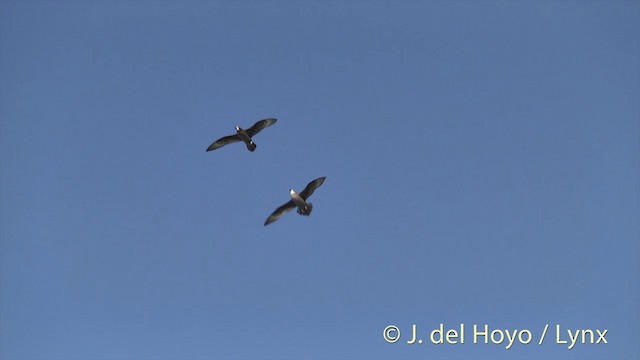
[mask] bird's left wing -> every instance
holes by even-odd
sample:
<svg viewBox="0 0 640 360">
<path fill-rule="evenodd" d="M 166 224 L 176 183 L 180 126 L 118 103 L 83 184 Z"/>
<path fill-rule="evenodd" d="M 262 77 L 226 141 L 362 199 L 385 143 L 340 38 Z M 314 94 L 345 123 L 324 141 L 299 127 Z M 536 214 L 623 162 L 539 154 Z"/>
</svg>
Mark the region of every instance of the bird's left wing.
<svg viewBox="0 0 640 360">
<path fill-rule="evenodd" d="M 310 196 L 311 196 L 315 189 L 321 186 L 326 178 L 327 177 L 320 177 L 310 182 L 305 188 L 299 195 L 305 200 Z"/>
<path fill-rule="evenodd" d="M 246 130 L 247 133 L 251 138 L 265 128 L 274 124 L 277 120 L 276 118 L 266 118 L 268 119 L 264 119 L 257 122 L 252 126 Z"/>
</svg>

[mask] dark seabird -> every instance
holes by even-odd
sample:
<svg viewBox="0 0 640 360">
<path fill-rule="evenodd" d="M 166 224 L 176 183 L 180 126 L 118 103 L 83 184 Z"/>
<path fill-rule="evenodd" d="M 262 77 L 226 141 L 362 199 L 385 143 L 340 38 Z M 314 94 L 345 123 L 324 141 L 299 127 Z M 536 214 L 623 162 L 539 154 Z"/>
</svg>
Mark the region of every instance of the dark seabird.
<svg viewBox="0 0 640 360">
<path fill-rule="evenodd" d="M 297 207 L 298 214 L 309 216 L 313 208 L 312 204 L 306 201 L 309 196 L 311 196 L 315 189 L 322 185 L 326 177 L 321 177 L 314 180 L 309 183 L 302 192 L 298 193 L 292 189 L 290 191 L 291 200 L 278 208 L 271 214 L 265 222 L 265 226 L 277 220 L 287 212 Z"/>
<path fill-rule="evenodd" d="M 219 148 L 225 145 L 230 144 L 237 142 L 243 141 L 246 145 L 248 150 L 252 152 L 256 149 L 257 145 L 252 141 L 252 137 L 259 133 L 263 129 L 274 124 L 278 120 L 275 118 L 268 118 L 259 121 L 249 128 L 245 130 L 237 126 L 235 127 L 237 133 L 233 135 L 223 137 L 214 142 L 208 147 L 206 151 L 211 151 Z"/>
</svg>

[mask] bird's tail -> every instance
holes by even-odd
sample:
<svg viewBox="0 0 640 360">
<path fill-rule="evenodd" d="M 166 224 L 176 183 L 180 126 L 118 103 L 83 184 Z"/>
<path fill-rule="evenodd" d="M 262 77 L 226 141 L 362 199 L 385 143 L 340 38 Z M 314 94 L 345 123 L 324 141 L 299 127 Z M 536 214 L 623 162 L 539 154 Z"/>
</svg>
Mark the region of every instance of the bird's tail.
<svg viewBox="0 0 640 360">
<path fill-rule="evenodd" d="M 310 203 L 307 203 L 303 210 L 299 209 L 296 211 L 301 215 L 309 216 L 311 214 L 313 207 L 314 206 Z"/>
</svg>

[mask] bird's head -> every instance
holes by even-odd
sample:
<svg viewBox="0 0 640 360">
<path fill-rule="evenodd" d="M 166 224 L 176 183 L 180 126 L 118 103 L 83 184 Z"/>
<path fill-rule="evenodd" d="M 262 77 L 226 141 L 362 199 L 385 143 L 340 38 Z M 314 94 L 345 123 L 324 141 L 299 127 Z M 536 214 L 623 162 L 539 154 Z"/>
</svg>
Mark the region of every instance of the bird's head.
<svg viewBox="0 0 640 360">
<path fill-rule="evenodd" d="M 236 131 L 240 131 L 242 129 L 238 126 L 235 126 Z"/>
</svg>

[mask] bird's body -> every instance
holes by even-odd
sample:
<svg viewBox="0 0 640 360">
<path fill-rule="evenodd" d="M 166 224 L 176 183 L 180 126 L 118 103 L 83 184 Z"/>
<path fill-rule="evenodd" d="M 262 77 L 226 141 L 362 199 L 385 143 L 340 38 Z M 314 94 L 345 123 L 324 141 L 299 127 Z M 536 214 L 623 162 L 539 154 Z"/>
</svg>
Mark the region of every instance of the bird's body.
<svg viewBox="0 0 640 360">
<path fill-rule="evenodd" d="M 295 190 L 291 189 L 290 191 L 290 195 L 292 199 L 293 202 L 297 208 L 298 215 L 299 214 L 308 216 L 311 212 L 313 207 L 311 203 L 306 202 Z"/>
<path fill-rule="evenodd" d="M 265 226 L 277 220 L 287 212 L 297 207 L 297 212 L 301 215 L 307 216 L 311 214 L 313 206 L 310 202 L 307 202 L 308 196 L 309 198 L 315 189 L 322 185 L 326 177 L 321 177 L 314 180 L 309 183 L 302 192 L 298 193 L 292 189 L 290 191 L 291 200 L 279 207 L 269 216 L 265 222 Z"/>
<path fill-rule="evenodd" d="M 246 144 L 248 151 L 254 152 L 257 146 L 251 138 L 265 128 L 274 124 L 278 120 L 275 118 L 268 118 L 259 121 L 246 130 L 236 125 L 236 134 L 223 137 L 215 141 L 208 147 L 206 151 L 212 151 L 229 144 L 242 141 Z"/>
<path fill-rule="evenodd" d="M 246 130 L 243 129 L 238 126 L 236 126 L 236 130 L 238 138 L 246 144 L 248 150 L 253 152 L 256 149 L 257 145 L 253 142 L 251 138 L 248 134 Z"/>
</svg>

